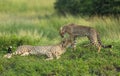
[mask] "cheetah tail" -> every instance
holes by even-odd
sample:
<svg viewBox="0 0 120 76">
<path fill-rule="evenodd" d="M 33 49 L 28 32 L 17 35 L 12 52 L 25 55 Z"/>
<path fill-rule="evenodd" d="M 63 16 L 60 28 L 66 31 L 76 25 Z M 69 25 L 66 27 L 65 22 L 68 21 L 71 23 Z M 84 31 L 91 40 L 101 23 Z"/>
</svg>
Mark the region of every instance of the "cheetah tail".
<svg viewBox="0 0 120 76">
<path fill-rule="evenodd" d="M 13 52 L 12 47 L 13 46 L 9 46 L 7 52 L 8 53 L 12 55 L 16 55 L 17 53 L 18 52 Z"/>
<path fill-rule="evenodd" d="M 9 46 L 7 52 L 8 53 L 12 53 L 12 46 Z"/>
<path fill-rule="evenodd" d="M 104 48 L 112 48 L 114 46 L 110 45 L 103 45 L 101 42 L 99 34 L 97 34 L 97 37 L 99 45 L 100 45 Z"/>
<path fill-rule="evenodd" d="M 104 48 L 112 48 L 114 46 L 110 45 L 105 45 L 107 46 L 101 46 Z"/>
</svg>

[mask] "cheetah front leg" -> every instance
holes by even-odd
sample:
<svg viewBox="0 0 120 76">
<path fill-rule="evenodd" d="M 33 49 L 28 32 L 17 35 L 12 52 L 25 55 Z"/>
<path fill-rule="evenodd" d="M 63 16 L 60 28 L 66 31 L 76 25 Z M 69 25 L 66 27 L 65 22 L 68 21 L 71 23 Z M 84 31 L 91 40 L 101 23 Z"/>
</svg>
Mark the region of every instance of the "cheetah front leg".
<svg viewBox="0 0 120 76">
<path fill-rule="evenodd" d="M 60 57 L 61 56 L 57 56 L 56 59 L 59 59 Z"/>
<path fill-rule="evenodd" d="M 76 37 L 72 37 L 74 38 L 70 40 L 72 40 L 72 44 L 71 44 L 74 52 L 76 49 L 76 43 L 77 45 L 76 41 Z"/>
<path fill-rule="evenodd" d="M 45 59 L 47 60 L 52 60 L 53 58 L 52 53 L 47 53 L 47 57 L 49 57 Z"/>
</svg>

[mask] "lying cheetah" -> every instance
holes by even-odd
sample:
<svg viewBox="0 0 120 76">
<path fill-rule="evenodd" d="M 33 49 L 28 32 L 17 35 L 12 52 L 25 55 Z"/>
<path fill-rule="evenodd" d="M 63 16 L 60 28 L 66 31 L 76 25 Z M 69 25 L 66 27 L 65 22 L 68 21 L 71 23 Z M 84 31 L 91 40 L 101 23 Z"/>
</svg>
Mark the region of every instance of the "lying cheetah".
<svg viewBox="0 0 120 76">
<path fill-rule="evenodd" d="M 24 45 L 18 47 L 17 51 L 13 52 L 14 53 L 9 53 L 5 55 L 4 56 L 4 57 L 9 58 L 10 58 L 14 55 L 18 55 L 25 56 L 30 54 L 37 55 L 46 55 L 48 58 L 45 60 L 52 60 L 55 56 L 57 60 L 58 59 L 59 59 L 62 53 L 63 54 L 66 50 L 66 49 L 70 44 L 71 46 L 71 44 L 70 40 L 64 39 L 66 40 L 63 40 L 60 44 L 56 45 L 46 46 L 38 46 Z"/>
<path fill-rule="evenodd" d="M 106 46 L 102 44 L 100 39 L 99 34 L 94 28 L 87 26 L 82 26 L 74 24 L 69 24 L 67 25 L 66 25 L 62 27 L 61 26 L 60 33 L 61 37 L 65 37 L 64 36 L 65 33 L 69 34 L 70 37 L 73 42 L 72 43 L 73 47 L 77 47 L 75 45 L 75 41 L 76 37 L 80 36 L 81 37 L 85 37 L 85 36 L 89 38 L 87 39 L 89 39 L 91 44 L 96 46 L 98 48 L 98 52 L 100 52 L 101 48 L 101 47 L 106 48 L 110 48 L 113 46 L 111 45 Z"/>
</svg>

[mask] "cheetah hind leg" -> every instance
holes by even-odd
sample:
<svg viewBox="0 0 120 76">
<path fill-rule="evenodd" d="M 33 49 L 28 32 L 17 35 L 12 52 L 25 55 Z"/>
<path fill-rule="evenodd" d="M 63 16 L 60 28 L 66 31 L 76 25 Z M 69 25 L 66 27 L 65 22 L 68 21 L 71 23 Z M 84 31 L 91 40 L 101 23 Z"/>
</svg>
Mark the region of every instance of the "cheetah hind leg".
<svg viewBox="0 0 120 76">
<path fill-rule="evenodd" d="M 98 50 L 98 54 L 100 52 L 101 48 L 102 47 L 98 44 L 94 44 L 97 48 Z"/>
<path fill-rule="evenodd" d="M 2 57 L 7 58 L 11 58 L 12 56 L 12 54 L 8 54 L 10 53 L 7 54 Z"/>
<path fill-rule="evenodd" d="M 29 52 L 24 52 L 26 53 L 21 54 L 21 56 L 28 56 L 29 54 Z"/>
<path fill-rule="evenodd" d="M 98 54 L 100 52 L 101 48 L 101 46 L 99 46 L 98 49 Z"/>
</svg>

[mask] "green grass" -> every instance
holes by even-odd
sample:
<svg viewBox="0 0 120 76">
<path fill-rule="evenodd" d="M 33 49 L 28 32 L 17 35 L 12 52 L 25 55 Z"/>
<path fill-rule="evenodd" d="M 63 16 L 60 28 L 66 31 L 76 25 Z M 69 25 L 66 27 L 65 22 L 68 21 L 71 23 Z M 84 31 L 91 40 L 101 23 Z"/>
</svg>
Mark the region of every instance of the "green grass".
<svg viewBox="0 0 120 76">
<path fill-rule="evenodd" d="M 61 76 L 120 76 L 120 50 L 119 52 L 120 46 L 120 28 L 119 23 L 120 25 L 120 20 L 113 17 L 97 17 L 99 16 L 91 17 L 79 17 L 81 16 L 75 17 L 76 16 L 67 15 L 66 17 L 57 15 L 54 9 L 53 8 L 53 4 L 55 0 L 20 0 L 1 0 L 0 3 L 0 76 L 48 76 L 52 75 Z M 78 44 L 77 45 L 77 49 L 73 52 L 71 48 L 68 48 L 66 53 L 62 55 L 62 57 L 58 60 L 55 59 L 50 61 L 45 61 L 46 56 L 33 56 L 35 55 L 25 57 L 17 56 L 14 57 L 10 59 L 7 59 L 3 58 L 3 55 L 6 54 L 8 45 L 9 46 L 13 46 L 13 50 L 15 51 L 20 44 L 39 45 L 50 45 L 57 44 L 61 41 L 61 37 L 59 35 L 59 31 L 60 27 L 70 23 L 74 23 L 82 25 L 94 27 L 100 34 L 102 42 L 106 45 L 108 44 L 112 44 L 114 48 L 110 49 L 102 49 L 100 53 L 98 55 L 97 50 L 97 49 L 93 47 L 86 47 L 88 48 L 83 47 L 83 44 L 87 44 L 89 42 L 87 38 L 78 38 L 77 40 Z"/>
</svg>

